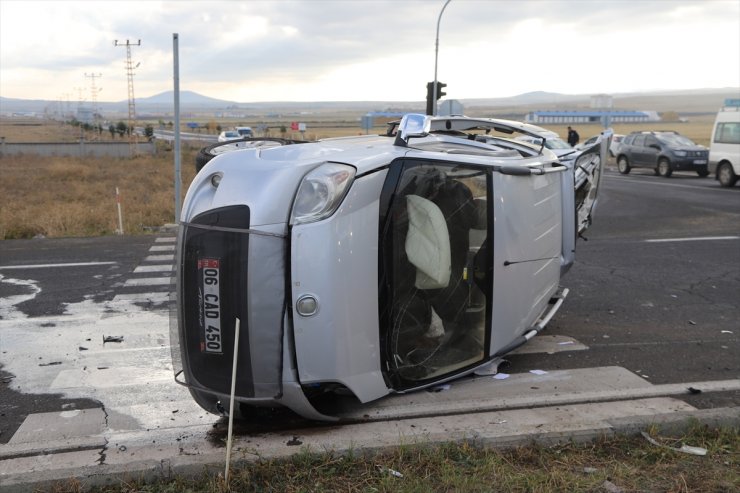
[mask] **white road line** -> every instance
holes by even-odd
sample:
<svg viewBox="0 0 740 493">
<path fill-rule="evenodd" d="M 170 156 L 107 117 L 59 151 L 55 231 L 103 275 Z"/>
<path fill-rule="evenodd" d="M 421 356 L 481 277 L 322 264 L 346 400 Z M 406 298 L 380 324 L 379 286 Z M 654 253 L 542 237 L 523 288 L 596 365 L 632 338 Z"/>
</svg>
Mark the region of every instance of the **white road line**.
<svg viewBox="0 0 740 493">
<path fill-rule="evenodd" d="M 167 243 L 174 242 L 176 241 L 176 237 L 165 237 L 161 238 L 156 238 L 155 241 L 157 243 Z"/>
<path fill-rule="evenodd" d="M 619 180 L 636 184 L 649 185 L 679 188 L 686 188 L 698 191 L 705 191 L 713 193 L 726 192 L 735 193 L 731 188 L 722 187 L 718 186 L 714 187 L 709 187 L 672 183 L 668 183 L 647 179 L 649 180 L 642 180 L 636 177 L 629 177 L 615 173 L 613 174 L 609 174 L 609 179 L 615 178 Z M 649 177 L 649 174 L 644 176 Z"/>
<path fill-rule="evenodd" d="M 155 245 L 151 247 L 150 247 L 149 251 L 151 252 L 174 251 L 175 247 L 175 245 Z"/>
<path fill-rule="evenodd" d="M 138 278 L 128 279 L 124 284 L 124 286 L 147 286 L 164 285 L 168 285 L 172 283 L 172 278 L 168 277 L 159 277 L 157 278 Z"/>
<path fill-rule="evenodd" d="M 173 266 L 170 264 L 161 264 L 157 265 L 140 265 L 134 269 L 134 273 L 140 273 L 161 272 L 167 272 L 173 270 Z"/>
<path fill-rule="evenodd" d="M 0 266 L 0 269 L 6 270 L 17 269 L 15 270 L 26 269 L 51 268 L 66 267 L 78 267 L 91 266 L 110 265 L 117 264 L 117 262 L 83 262 L 79 263 L 69 263 L 47 264 L 19 265 Z"/>
<path fill-rule="evenodd" d="M 144 261 L 150 261 L 154 262 L 165 261 L 173 261 L 174 259 L 174 255 L 150 255 L 145 258 Z"/>
<path fill-rule="evenodd" d="M 699 237 L 677 238 L 653 239 L 643 241 L 650 243 L 675 242 L 698 241 L 711 241 L 732 240 L 736 240 L 740 239 L 740 236 L 718 236 L 714 237 Z"/>
</svg>

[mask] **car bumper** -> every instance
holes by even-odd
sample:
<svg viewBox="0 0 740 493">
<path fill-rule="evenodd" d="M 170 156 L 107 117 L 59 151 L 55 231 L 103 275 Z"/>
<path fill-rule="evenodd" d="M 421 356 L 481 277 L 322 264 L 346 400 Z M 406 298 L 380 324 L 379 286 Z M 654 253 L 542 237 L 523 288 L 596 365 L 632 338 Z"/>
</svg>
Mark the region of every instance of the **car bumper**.
<svg viewBox="0 0 740 493">
<path fill-rule="evenodd" d="M 708 169 L 708 159 L 706 158 L 687 157 L 687 158 L 671 158 L 671 164 L 674 170 L 681 171 L 702 171 Z"/>
<path fill-rule="evenodd" d="M 222 414 L 230 407 L 232 365 L 237 362 L 234 383 L 234 401 L 259 406 L 285 406 L 304 416 L 315 419 L 333 419 L 316 411 L 303 394 L 293 364 L 290 318 L 286 305 L 286 263 L 288 247 L 285 223 L 258 230 L 249 230 L 249 209 L 245 206 L 234 206 L 207 212 L 181 225 L 178 238 L 176 300 L 171 320 L 171 337 L 173 364 L 177 382 L 187 386 L 201 407 L 216 414 Z M 207 278 L 207 271 L 216 273 L 215 277 Z M 239 322 L 238 336 L 236 326 L 237 318 Z"/>
</svg>

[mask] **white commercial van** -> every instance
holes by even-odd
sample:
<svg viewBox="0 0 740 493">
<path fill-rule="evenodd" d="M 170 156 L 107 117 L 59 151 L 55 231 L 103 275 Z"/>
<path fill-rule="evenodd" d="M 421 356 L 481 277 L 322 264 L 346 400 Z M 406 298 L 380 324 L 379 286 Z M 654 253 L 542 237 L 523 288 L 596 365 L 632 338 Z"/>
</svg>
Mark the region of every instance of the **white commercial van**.
<svg viewBox="0 0 740 493">
<path fill-rule="evenodd" d="M 724 106 L 717 114 L 711 137 L 709 157 L 709 171 L 715 173 L 716 178 L 722 186 L 733 187 L 740 177 L 740 99 L 726 99 Z"/>
</svg>

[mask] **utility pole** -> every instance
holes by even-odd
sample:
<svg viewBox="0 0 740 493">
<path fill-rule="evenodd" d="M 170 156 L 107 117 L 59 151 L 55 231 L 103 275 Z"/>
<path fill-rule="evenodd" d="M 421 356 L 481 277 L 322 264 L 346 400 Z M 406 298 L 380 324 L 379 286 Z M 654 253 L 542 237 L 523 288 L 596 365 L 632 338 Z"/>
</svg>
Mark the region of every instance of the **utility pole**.
<svg viewBox="0 0 740 493">
<path fill-rule="evenodd" d="M 75 117 L 79 126 L 80 132 L 80 139 L 84 141 L 84 132 L 83 123 L 80 119 L 83 113 L 82 108 L 83 110 L 84 96 L 83 98 L 84 88 L 82 87 L 77 87 L 74 89 L 78 91 L 78 100 L 77 109 Z"/>
<path fill-rule="evenodd" d="M 437 101 L 439 98 L 439 91 L 437 75 L 437 65 L 439 45 L 439 31 L 441 19 L 444 12 L 447 6 L 451 0 L 446 0 L 439 14 L 437 22 L 436 34 L 435 43 L 435 55 L 434 76 L 432 97 L 433 105 L 432 111 L 432 115 L 437 116 Z"/>
<path fill-rule="evenodd" d="M 97 96 L 98 92 L 101 90 L 96 87 L 95 79 L 102 77 L 101 73 L 96 74 L 94 73 L 90 74 L 84 73 L 85 77 L 91 79 L 90 88 L 91 100 L 92 108 L 93 124 L 96 128 L 98 125 L 98 119 Z"/>
<path fill-rule="evenodd" d="M 125 45 L 116 40 L 114 42 L 114 46 L 125 46 L 127 54 L 125 66 L 127 75 L 128 85 L 128 112 L 129 116 L 128 121 L 129 132 L 130 154 L 133 158 L 136 154 L 136 136 L 134 130 L 136 113 L 135 112 L 135 104 L 133 78 L 134 74 L 134 69 L 140 65 L 138 64 L 134 67 L 131 57 L 131 46 L 141 46 L 141 41 L 139 40 L 135 44 L 126 39 Z"/>
</svg>

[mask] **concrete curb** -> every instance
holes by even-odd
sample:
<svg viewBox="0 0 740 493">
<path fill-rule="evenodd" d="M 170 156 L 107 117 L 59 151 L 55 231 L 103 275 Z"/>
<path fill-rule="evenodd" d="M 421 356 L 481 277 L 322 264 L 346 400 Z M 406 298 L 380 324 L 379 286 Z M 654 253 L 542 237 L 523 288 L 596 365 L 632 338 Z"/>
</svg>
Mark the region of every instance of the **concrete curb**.
<svg viewBox="0 0 740 493">
<path fill-rule="evenodd" d="M 719 408 L 613 418 L 595 422 L 584 428 L 577 423 L 550 423 L 499 433 L 492 416 L 503 416 L 501 412 L 406 420 L 391 426 L 390 422 L 373 424 L 384 428 L 383 432 L 373 431 L 365 436 L 343 426 L 306 430 L 291 430 L 261 436 L 263 448 L 242 436 L 235 440 L 232 466 L 242 466 L 259 458 L 271 459 L 290 456 L 298 452 L 309 451 L 343 454 L 360 450 L 366 454 L 375 454 L 390 450 L 400 445 L 431 445 L 447 442 L 469 441 L 481 446 L 501 449 L 530 444 L 552 445 L 567 442 L 585 443 L 606 436 L 633 436 L 649 427 L 655 427 L 662 433 L 680 434 L 696 423 L 707 426 L 737 428 L 740 424 L 740 408 Z M 82 490 L 136 480 L 148 482 L 177 477 L 194 478 L 221 473 L 224 467 L 225 449 L 206 443 L 179 445 L 170 442 L 153 451 L 149 440 L 129 447 L 130 455 L 140 454 L 143 458 L 134 460 L 120 460 L 112 464 L 73 466 L 75 454 L 83 454 L 89 460 L 92 455 L 105 454 L 106 450 L 88 450 L 68 451 L 70 467 L 0 476 L 0 491 L 7 493 L 53 490 L 63 485 L 73 486 Z M 315 439 L 313 443 L 298 447 L 285 447 L 286 441 L 297 436 Z M 479 425 L 454 430 L 453 422 L 459 423 L 463 418 Z M 345 427 L 343 434 L 356 437 L 358 441 L 337 440 L 331 436 L 341 433 Z M 117 451 L 113 449 L 106 452 L 114 462 Z M 423 431 L 406 435 L 409 426 Z M 125 441 L 116 437 L 108 439 L 109 443 Z M 375 438 L 375 432 L 384 434 Z"/>
</svg>

